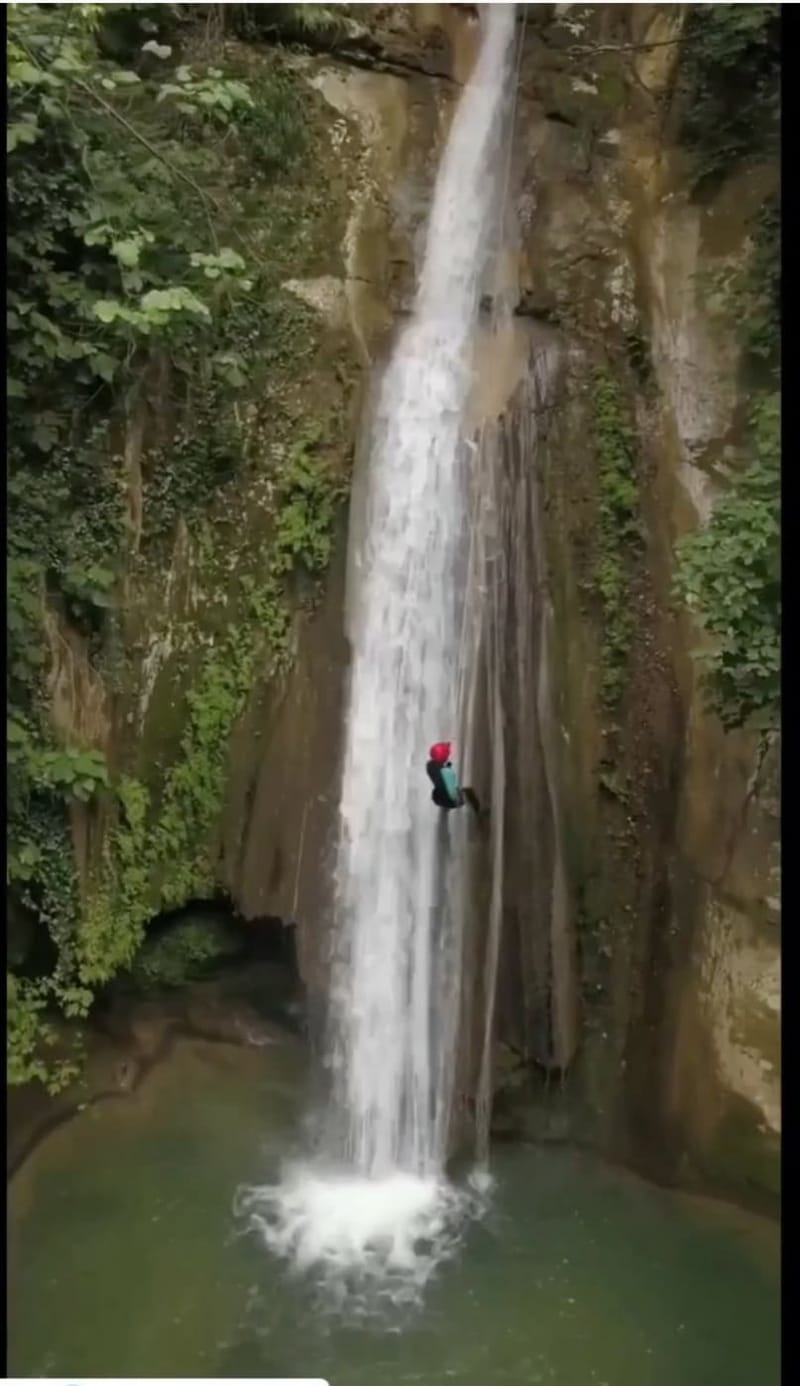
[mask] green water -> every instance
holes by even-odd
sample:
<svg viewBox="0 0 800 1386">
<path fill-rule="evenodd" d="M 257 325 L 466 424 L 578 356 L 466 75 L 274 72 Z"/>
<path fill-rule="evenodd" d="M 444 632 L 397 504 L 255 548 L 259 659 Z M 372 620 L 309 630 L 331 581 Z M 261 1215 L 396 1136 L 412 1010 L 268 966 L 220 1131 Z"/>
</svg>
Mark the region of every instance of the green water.
<svg viewBox="0 0 800 1386">
<path fill-rule="evenodd" d="M 386 1386 L 395 1383 L 459 1386 L 553 1382 L 576 1386 L 776 1386 L 779 1379 L 778 1234 L 773 1226 L 727 1209 L 671 1196 L 583 1156 L 557 1149 L 503 1149 L 495 1154 L 496 1194 L 488 1218 L 470 1229 L 460 1259 L 443 1270 L 420 1314 L 394 1331 L 345 1328 L 327 1320 L 256 1242 L 236 1228 L 230 1207 L 238 1184 L 272 1177 L 296 1127 L 303 1060 L 293 1048 L 245 1051 L 187 1042 L 131 1098 L 91 1108 L 46 1139 L 11 1183 L 9 1198 L 9 1373 L 26 1376 L 323 1376 L 334 1386 Z"/>
</svg>

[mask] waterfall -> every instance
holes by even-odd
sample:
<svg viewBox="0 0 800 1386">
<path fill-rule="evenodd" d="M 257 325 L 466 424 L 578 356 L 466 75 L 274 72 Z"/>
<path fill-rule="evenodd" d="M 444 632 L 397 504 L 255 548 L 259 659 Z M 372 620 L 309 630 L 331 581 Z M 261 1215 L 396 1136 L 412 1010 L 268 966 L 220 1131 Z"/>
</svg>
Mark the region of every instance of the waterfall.
<svg viewBox="0 0 800 1386">
<path fill-rule="evenodd" d="M 446 818 L 433 807 L 424 768 L 429 743 L 453 736 L 459 713 L 459 649 L 467 540 L 467 463 L 464 434 L 474 368 L 475 333 L 484 278 L 501 200 L 502 142 L 512 83 L 514 5 L 483 6 L 484 34 L 474 70 L 460 98 L 436 180 L 413 316 L 399 337 L 378 391 L 369 440 L 361 532 L 352 534 L 348 620 L 352 660 L 341 800 L 329 1049 L 333 1071 L 332 1116 L 326 1161 L 292 1167 L 279 1188 L 250 1192 L 247 1208 L 272 1249 L 291 1257 L 297 1265 L 379 1277 L 418 1287 L 453 1243 L 464 1200 L 444 1178 L 459 1012 L 459 893 L 448 888 L 459 872 L 469 830 L 467 811 Z"/>
<path fill-rule="evenodd" d="M 444 1036 L 437 1012 L 458 1002 L 436 984 L 436 931 L 443 918 L 439 878 L 445 844 L 423 769 L 429 743 L 451 736 L 456 725 L 459 624 L 457 582 L 466 529 L 466 471 L 461 438 L 472 379 L 474 333 L 497 192 L 495 177 L 513 29 L 513 7 L 493 6 L 487 14 L 487 31 L 475 71 L 461 99 L 437 179 L 413 318 L 399 340 L 381 386 L 373 428 L 363 541 L 359 555 L 350 629 L 353 661 L 341 806 L 342 831 L 338 867 L 338 912 L 343 954 L 334 979 L 333 1045 L 336 1056 L 337 1094 L 347 1121 L 347 1154 L 357 1169 L 372 1176 L 399 1167 L 425 1173 L 441 1166 L 451 1058 L 436 1051 Z"/>
</svg>

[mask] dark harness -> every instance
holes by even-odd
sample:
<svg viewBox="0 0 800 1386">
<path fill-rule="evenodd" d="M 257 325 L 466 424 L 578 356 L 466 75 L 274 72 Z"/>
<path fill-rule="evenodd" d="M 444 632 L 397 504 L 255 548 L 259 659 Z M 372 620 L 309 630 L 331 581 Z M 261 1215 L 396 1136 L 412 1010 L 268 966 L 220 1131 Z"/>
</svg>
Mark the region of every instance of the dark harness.
<svg viewBox="0 0 800 1386">
<path fill-rule="evenodd" d="M 447 789 L 441 770 L 441 766 L 436 762 L 429 760 L 426 765 L 426 772 L 434 787 L 431 797 L 434 804 L 441 809 L 450 810 L 460 807 L 460 802 L 454 802 Z"/>
</svg>

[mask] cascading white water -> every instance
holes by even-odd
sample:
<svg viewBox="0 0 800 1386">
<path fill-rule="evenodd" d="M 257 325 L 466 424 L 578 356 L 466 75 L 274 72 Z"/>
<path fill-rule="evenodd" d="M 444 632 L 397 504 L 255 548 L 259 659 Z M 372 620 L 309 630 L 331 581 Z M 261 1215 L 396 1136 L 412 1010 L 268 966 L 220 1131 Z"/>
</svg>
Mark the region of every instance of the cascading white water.
<svg viewBox="0 0 800 1386">
<path fill-rule="evenodd" d="M 349 618 L 352 659 L 338 854 L 336 931 L 339 954 L 332 981 L 330 1039 L 339 1148 L 328 1153 L 337 1170 L 318 1164 L 289 1170 L 281 1187 L 250 1192 L 245 1204 L 272 1247 L 299 1264 L 419 1284 L 452 1245 L 463 1199 L 443 1179 L 458 1013 L 458 921 L 447 917 L 445 876 L 465 827 L 458 814 L 445 823 L 433 807 L 423 767 L 430 742 L 451 737 L 458 713 L 459 569 L 463 569 L 467 516 L 463 434 L 473 372 L 474 335 L 486 262 L 500 198 L 501 143 L 510 90 L 514 5 L 491 5 L 482 9 L 484 32 L 478 60 L 458 105 L 437 177 L 413 318 L 400 336 L 382 381 L 370 441 L 363 530 L 354 563 L 355 581 Z"/>
<path fill-rule="evenodd" d="M 486 15 L 487 30 L 476 68 L 461 100 L 437 178 L 422 273 L 412 321 L 402 335 L 382 383 L 373 432 L 364 541 L 351 633 L 353 664 L 342 795 L 338 901 L 345 956 L 334 985 L 334 1018 L 340 1102 L 348 1120 L 348 1156 L 362 1173 L 378 1176 L 398 1167 L 426 1174 L 441 1167 L 449 1066 L 436 1051 L 440 1030 L 431 1011 L 456 1002 L 431 989 L 435 930 L 441 906 L 436 880 L 440 846 L 423 769 L 429 743 L 452 734 L 457 714 L 458 609 L 456 572 L 466 528 L 466 480 L 461 449 L 465 412 L 471 385 L 475 325 L 498 189 L 495 176 L 513 28 L 513 6 L 493 6 Z"/>
</svg>

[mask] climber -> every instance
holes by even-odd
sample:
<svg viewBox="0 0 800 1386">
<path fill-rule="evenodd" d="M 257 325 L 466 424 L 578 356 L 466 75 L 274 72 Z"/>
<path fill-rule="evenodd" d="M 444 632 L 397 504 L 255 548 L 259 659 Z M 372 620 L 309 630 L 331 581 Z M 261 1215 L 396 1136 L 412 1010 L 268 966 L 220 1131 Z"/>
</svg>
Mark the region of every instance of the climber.
<svg viewBox="0 0 800 1386">
<path fill-rule="evenodd" d="M 446 811 L 461 807 L 467 802 L 479 818 L 483 814 L 477 797 L 472 789 L 460 786 L 457 775 L 450 759 L 451 743 L 443 742 L 430 746 L 429 759 L 426 765 L 426 772 L 434 787 L 431 797 L 436 806 Z"/>
</svg>

